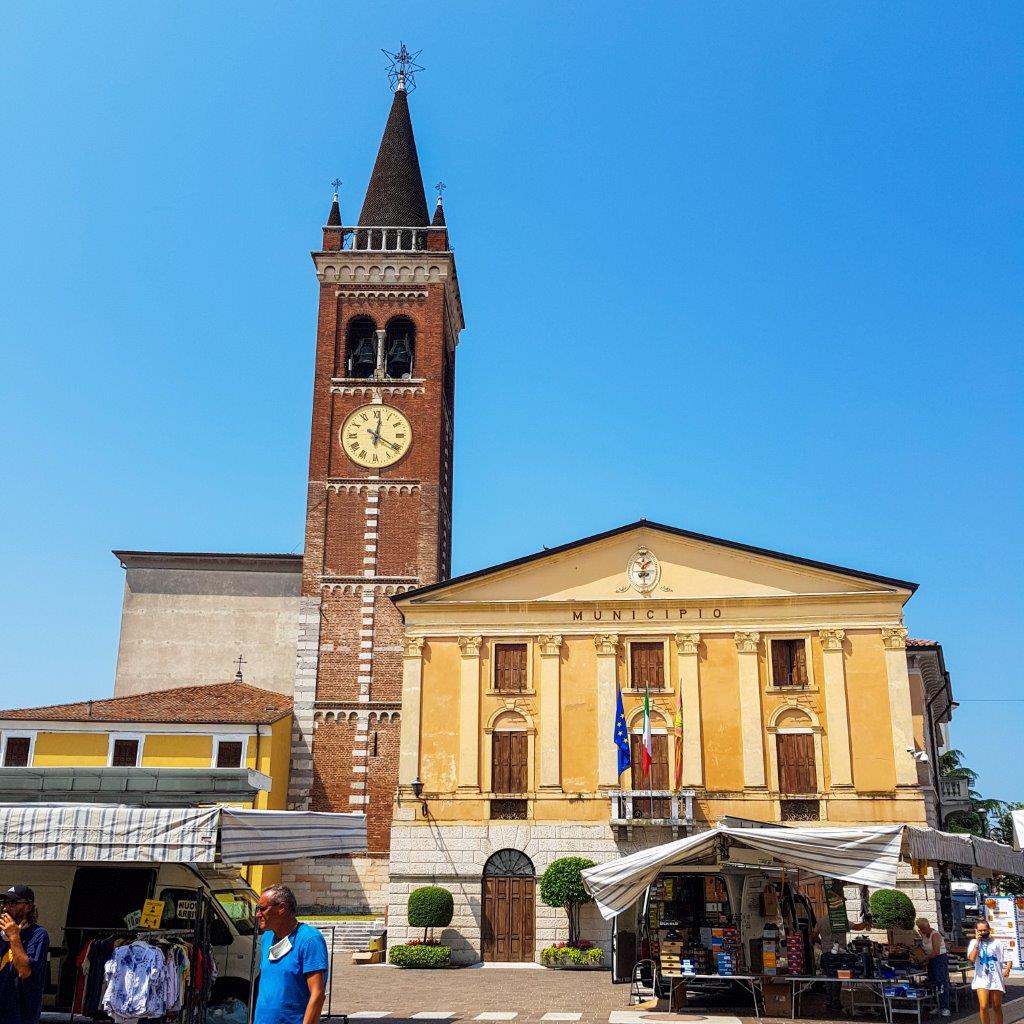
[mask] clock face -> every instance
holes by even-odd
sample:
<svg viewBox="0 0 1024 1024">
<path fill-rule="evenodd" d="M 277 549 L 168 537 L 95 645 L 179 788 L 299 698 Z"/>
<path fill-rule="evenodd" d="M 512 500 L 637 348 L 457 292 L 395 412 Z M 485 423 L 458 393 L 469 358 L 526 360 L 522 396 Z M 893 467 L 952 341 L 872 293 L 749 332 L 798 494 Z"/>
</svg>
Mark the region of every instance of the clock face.
<svg viewBox="0 0 1024 1024">
<path fill-rule="evenodd" d="M 395 408 L 380 404 L 364 405 L 349 414 L 339 432 L 339 441 L 348 458 L 359 466 L 372 469 L 392 466 L 408 452 L 412 442 L 412 429 L 407 417 Z"/>
<path fill-rule="evenodd" d="M 647 594 L 654 590 L 660 580 L 661 566 L 656 556 L 646 548 L 640 548 L 632 555 L 627 568 L 627 574 L 629 581 L 633 588 L 642 594 Z"/>
</svg>

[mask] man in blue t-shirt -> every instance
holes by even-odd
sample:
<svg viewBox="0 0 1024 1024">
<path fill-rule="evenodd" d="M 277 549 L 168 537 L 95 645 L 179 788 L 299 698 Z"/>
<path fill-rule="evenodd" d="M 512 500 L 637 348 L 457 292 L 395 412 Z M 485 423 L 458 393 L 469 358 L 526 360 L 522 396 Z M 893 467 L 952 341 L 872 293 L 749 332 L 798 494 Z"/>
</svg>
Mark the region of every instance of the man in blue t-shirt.
<svg viewBox="0 0 1024 1024">
<path fill-rule="evenodd" d="M 46 978 L 49 937 L 47 932 L 36 923 L 36 910 L 33 890 L 26 886 L 14 885 L 0 894 L 3 909 L 0 913 L 0 1024 L 39 1024 L 43 990 Z"/>
<path fill-rule="evenodd" d="M 261 929 L 261 970 L 254 1024 L 317 1024 L 324 1002 L 328 957 L 326 943 L 318 930 L 297 920 L 297 905 L 293 892 L 284 885 L 275 885 L 263 890 L 255 912 Z"/>
</svg>

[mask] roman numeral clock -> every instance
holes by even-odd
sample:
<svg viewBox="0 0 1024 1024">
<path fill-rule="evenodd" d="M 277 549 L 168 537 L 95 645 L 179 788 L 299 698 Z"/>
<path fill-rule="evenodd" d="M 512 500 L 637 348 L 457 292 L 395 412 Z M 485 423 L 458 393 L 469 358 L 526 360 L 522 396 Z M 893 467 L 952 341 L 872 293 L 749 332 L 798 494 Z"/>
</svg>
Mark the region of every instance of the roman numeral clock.
<svg viewBox="0 0 1024 1024">
<path fill-rule="evenodd" d="M 349 459 L 359 466 L 372 469 L 393 466 L 408 452 L 412 443 L 412 429 L 408 418 L 399 410 L 383 404 L 373 404 L 360 407 L 349 414 L 339 431 L 339 441 Z"/>
</svg>

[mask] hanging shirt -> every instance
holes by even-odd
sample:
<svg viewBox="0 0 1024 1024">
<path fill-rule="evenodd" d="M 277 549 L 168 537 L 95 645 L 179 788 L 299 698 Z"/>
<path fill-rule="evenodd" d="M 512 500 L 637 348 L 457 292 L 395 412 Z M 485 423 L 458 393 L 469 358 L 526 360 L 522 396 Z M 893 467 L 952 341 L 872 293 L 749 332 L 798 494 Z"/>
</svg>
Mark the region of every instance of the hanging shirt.
<svg viewBox="0 0 1024 1024">
<path fill-rule="evenodd" d="M 25 979 L 19 978 L 13 960 L 13 952 L 7 939 L 0 932 L 0 1024 L 37 1024 L 40 1018 L 43 989 L 46 979 L 49 939 L 47 931 L 36 924 L 31 924 L 21 930 L 20 937 L 31 966 L 31 975 Z"/>
<path fill-rule="evenodd" d="M 278 959 L 270 959 L 270 949 L 277 941 L 271 931 L 264 932 L 261 937 L 261 972 L 254 1024 L 302 1024 L 309 998 L 308 974 L 328 971 L 328 955 L 325 941 L 319 930 L 301 922 L 291 937 L 291 949 Z"/>
<path fill-rule="evenodd" d="M 104 993 L 102 1007 L 119 1024 L 132 1024 L 140 1018 L 162 1016 L 165 1012 L 163 983 L 164 959 L 163 953 L 155 947 L 144 942 L 134 942 L 115 950 L 105 967 L 106 988 Z"/>
</svg>

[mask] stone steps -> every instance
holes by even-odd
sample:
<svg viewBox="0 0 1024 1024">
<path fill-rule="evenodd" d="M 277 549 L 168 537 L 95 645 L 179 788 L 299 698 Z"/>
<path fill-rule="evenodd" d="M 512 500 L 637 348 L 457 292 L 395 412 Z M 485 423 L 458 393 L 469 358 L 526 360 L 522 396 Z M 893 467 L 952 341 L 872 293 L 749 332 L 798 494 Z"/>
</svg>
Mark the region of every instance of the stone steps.
<svg viewBox="0 0 1024 1024">
<path fill-rule="evenodd" d="M 329 949 L 333 946 L 335 952 L 350 952 L 366 949 L 371 938 L 381 934 L 385 929 L 384 919 L 380 918 L 370 921 L 341 921 L 321 920 L 311 917 L 304 921 L 322 931 Z M 331 933 L 333 928 L 333 943 Z"/>
</svg>

